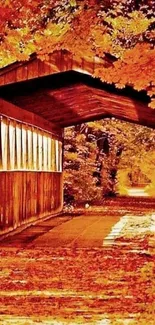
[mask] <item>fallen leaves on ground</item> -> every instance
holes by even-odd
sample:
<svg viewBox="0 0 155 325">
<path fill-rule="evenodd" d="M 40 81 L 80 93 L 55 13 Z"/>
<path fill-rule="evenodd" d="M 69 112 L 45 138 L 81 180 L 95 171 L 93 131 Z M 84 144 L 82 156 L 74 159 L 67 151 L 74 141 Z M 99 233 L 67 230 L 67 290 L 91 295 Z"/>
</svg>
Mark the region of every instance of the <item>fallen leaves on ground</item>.
<svg viewBox="0 0 155 325">
<path fill-rule="evenodd" d="M 25 319 L 37 319 L 46 324 L 45 320 L 50 318 L 51 324 L 55 324 L 53 320 L 62 321 L 58 324 L 92 324 L 103 324 L 103 319 L 111 319 L 111 323 L 104 324 L 126 324 L 122 319 L 129 319 L 128 324 L 142 324 L 153 325 L 154 313 L 153 305 L 154 301 L 154 256 L 146 252 L 148 237 L 146 236 L 140 241 L 132 240 L 133 248 L 140 243 L 139 249 L 135 251 L 126 247 L 122 240 L 122 245 L 109 247 L 86 249 L 74 248 L 45 249 L 43 248 L 26 250 L 22 249 L 0 248 L 0 315 L 4 316 L 11 315 L 12 319 L 15 317 L 26 317 L 22 324 L 31 324 Z M 0 318 L 0 324 L 4 324 Z"/>
</svg>

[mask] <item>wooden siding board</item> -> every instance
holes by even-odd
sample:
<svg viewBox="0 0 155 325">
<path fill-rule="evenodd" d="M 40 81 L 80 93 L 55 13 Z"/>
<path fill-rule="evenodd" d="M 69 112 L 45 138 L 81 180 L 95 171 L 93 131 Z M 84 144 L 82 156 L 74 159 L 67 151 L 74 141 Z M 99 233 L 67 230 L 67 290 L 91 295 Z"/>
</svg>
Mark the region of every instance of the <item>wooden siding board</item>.
<svg viewBox="0 0 155 325">
<path fill-rule="evenodd" d="M 23 66 L 19 66 L 16 70 L 16 79 L 17 83 L 18 81 L 22 81 L 27 80 L 28 76 L 28 69 L 27 65 L 21 65 Z M 15 80 L 14 81 L 15 83 Z"/>
<path fill-rule="evenodd" d="M 27 173 L 22 173 L 21 175 L 22 179 L 22 183 L 26 185 L 24 187 L 23 185 L 22 196 L 22 206 L 21 204 L 22 208 L 21 223 L 21 224 L 24 223 L 25 219 L 26 221 L 26 203 L 27 205 L 26 198 L 26 189 L 27 191 L 26 186 L 27 182 L 26 179 Z"/>
<path fill-rule="evenodd" d="M 83 65 L 83 59 L 81 58 L 73 57 L 72 62 L 72 70 L 76 71 L 80 70 L 81 72 Z"/>
<path fill-rule="evenodd" d="M 40 60 L 38 60 L 38 75 L 39 77 L 49 75 L 50 73 L 50 68 L 49 64 Z"/>
<path fill-rule="evenodd" d="M 29 63 L 28 70 L 27 79 L 32 79 L 38 77 L 39 75 L 38 68 L 39 70 L 39 60 L 36 59 L 34 60 L 33 61 Z"/>
<path fill-rule="evenodd" d="M 55 63 L 54 63 L 58 69 L 60 71 L 64 71 L 63 63 L 62 58 L 62 54 L 63 56 L 62 51 L 58 51 L 60 52 L 55 52 L 53 53 L 55 61 Z"/>
<path fill-rule="evenodd" d="M 6 74 L 4 76 L 4 84 L 7 84 L 16 82 L 16 69 L 12 71 L 10 71 Z"/>
<path fill-rule="evenodd" d="M 20 226 L 30 222 L 32 220 L 34 221 L 42 217 L 54 214 L 60 212 L 62 208 L 62 205 L 60 193 L 62 193 L 62 173 L 44 172 L 39 172 L 15 171 L 13 172 L 0 172 L 0 187 L 1 193 L 0 200 L 0 204 L 1 216 L 3 213 L 3 218 L 0 219 L 0 236 L 5 230 L 15 229 Z M 54 199 L 54 204 L 51 206 L 51 202 L 52 196 Z M 36 209 L 36 204 L 37 206 L 37 212 Z"/>
<path fill-rule="evenodd" d="M 5 181 L 4 179 L 5 173 L 1 172 L 0 187 L 0 191 L 1 195 L 0 196 L 0 229 L 3 229 L 4 225 L 5 227 L 4 211 L 4 204 L 1 203 L 4 202 L 5 192 Z"/>
<path fill-rule="evenodd" d="M 63 71 L 68 71 L 72 70 L 73 61 L 73 57 L 72 54 L 66 51 L 62 51 L 61 58 L 62 65 L 63 67 Z"/>
</svg>

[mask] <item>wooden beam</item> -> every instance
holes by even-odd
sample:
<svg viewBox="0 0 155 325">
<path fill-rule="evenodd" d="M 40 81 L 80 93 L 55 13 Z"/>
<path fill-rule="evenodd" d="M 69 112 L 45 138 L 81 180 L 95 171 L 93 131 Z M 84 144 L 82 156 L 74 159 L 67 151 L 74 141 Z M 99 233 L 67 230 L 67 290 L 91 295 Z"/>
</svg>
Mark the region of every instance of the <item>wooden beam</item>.
<svg viewBox="0 0 155 325">
<path fill-rule="evenodd" d="M 35 114 L 42 116 L 43 118 L 60 126 L 60 127 L 64 127 L 75 124 L 88 121 L 92 119 L 99 119 L 105 116 L 111 116 L 131 122 L 141 124 L 150 127 L 155 128 L 155 111 L 148 107 L 147 102 L 142 102 L 137 99 L 128 97 L 121 93 L 111 92 L 109 90 L 105 90 L 94 82 L 94 87 L 85 81 L 85 78 L 82 84 L 82 74 L 80 82 L 77 76 L 77 82 L 72 83 L 72 78 L 74 82 L 76 77 L 75 75 L 73 75 L 70 83 L 66 85 L 64 84 L 60 85 L 55 83 L 55 78 L 51 77 L 44 82 L 43 87 L 40 82 L 37 86 L 35 82 L 33 88 L 32 80 L 30 86 L 26 83 L 14 88 L 10 85 L 6 92 L 1 92 L 2 96 L 11 102 L 15 105 Z M 64 73 L 60 80 L 65 79 Z M 67 73 L 66 80 L 69 77 Z"/>
<path fill-rule="evenodd" d="M 32 113 L 34 112 L 29 112 L 14 105 L 13 104 L 2 99 L 0 99 L 0 115 L 6 116 L 10 118 L 14 119 L 23 123 L 35 126 L 39 128 L 47 131 L 53 134 L 54 137 L 57 138 L 62 139 L 63 133 L 63 129 L 55 124 L 50 122 L 42 117 L 39 116 L 39 115 Z"/>
<path fill-rule="evenodd" d="M 80 123 L 92 119 L 98 119 L 105 116 L 111 116 L 131 122 L 138 123 L 150 127 L 155 128 L 155 111 L 149 108 L 145 97 L 141 101 L 134 98 L 133 93 L 129 92 L 128 96 L 124 95 L 123 91 L 106 89 L 100 81 L 85 74 L 92 74 L 96 65 L 102 65 L 101 61 L 94 58 L 93 62 L 88 62 L 84 59 L 81 61 L 76 61 L 68 52 L 64 51 L 65 52 L 55 52 L 50 57 L 50 63 L 52 67 L 56 67 L 57 71 L 63 70 L 64 71 L 76 69 L 82 69 L 83 74 L 72 71 L 59 74 L 53 74 L 42 78 L 39 76 L 47 75 L 52 73 L 51 67 L 45 62 L 39 63 L 38 59 L 35 59 L 22 66 L 17 66 L 18 70 L 28 67 L 28 73 L 26 82 L 17 83 L 0 88 L 0 96 L 6 100 L 21 108 L 58 125 L 61 127 L 65 127 L 70 125 Z M 17 77 L 25 78 L 25 73 L 21 71 L 21 75 Z M 34 78 L 37 73 L 40 78 L 34 79 Z"/>
</svg>

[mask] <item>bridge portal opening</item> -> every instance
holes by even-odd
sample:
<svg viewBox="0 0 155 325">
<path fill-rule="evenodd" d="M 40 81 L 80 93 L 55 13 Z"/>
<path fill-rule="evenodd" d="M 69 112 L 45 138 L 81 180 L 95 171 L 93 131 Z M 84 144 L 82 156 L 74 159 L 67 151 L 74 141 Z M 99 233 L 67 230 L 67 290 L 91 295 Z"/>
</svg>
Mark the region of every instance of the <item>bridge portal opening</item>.
<svg viewBox="0 0 155 325">
<path fill-rule="evenodd" d="M 65 129 L 64 136 L 64 204 L 98 203 L 102 203 L 104 198 L 120 196 L 155 196 L 155 176 L 154 172 L 155 154 L 155 130 L 150 128 L 138 125 L 113 118 L 107 118 L 91 122 L 79 124 Z"/>
</svg>

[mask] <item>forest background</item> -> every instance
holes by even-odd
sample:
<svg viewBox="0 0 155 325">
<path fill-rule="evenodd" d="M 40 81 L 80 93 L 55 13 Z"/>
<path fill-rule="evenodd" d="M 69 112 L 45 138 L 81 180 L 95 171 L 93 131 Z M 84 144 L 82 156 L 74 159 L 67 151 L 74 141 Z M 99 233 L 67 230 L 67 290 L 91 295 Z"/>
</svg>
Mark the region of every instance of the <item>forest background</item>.
<svg viewBox="0 0 155 325">
<path fill-rule="evenodd" d="M 131 187 L 145 187 L 147 192 L 151 196 L 155 196 L 155 130 L 146 127 L 133 124 L 111 118 L 98 121 L 90 122 L 65 129 L 64 156 L 64 177 L 65 203 L 72 203 L 76 201 L 81 202 L 97 202 L 102 201 L 105 196 L 127 195 L 127 189 Z"/>
</svg>

